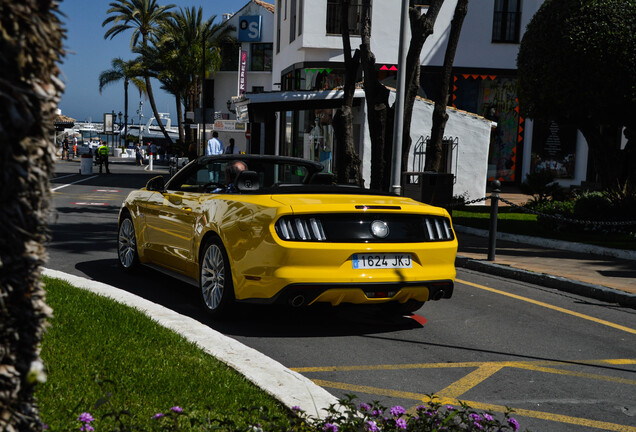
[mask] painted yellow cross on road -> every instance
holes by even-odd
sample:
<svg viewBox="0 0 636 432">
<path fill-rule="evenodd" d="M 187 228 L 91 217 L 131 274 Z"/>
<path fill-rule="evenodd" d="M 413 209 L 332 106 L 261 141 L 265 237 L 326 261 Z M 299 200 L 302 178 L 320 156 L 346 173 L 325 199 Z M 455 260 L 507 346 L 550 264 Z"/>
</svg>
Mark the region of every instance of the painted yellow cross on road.
<svg viewBox="0 0 636 432">
<path fill-rule="evenodd" d="M 436 363 L 381 365 L 308 367 L 292 368 L 297 372 L 307 374 L 325 372 L 338 372 L 425 369 L 472 369 L 469 373 L 434 394 L 441 404 L 457 404 L 461 401 L 475 409 L 493 412 L 506 412 L 508 407 L 483 402 L 460 399 L 467 392 L 505 368 L 512 368 L 584 379 L 602 381 L 621 385 L 636 386 L 636 381 L 614 376 L 588 373 L 570 370 L 565 368 L 573 365 L 586 366 L 625 366 L 636 365 L 636 359 L 603 359 L 565 362 L 553 361 L 518 361 L 484 362 Z M 636 432 L 636 427 L 602 421 L 513 407 L 515 415 L 603 430 L 625 432 Z M 417 404 L 409 411 L 414 412 L 416 405 L 429 402 L 430 398 L 427 394 L 380 388 L 316 379 L 311 380 L 322 387 L 365 394 L 414 400 Z"/>
</svg>

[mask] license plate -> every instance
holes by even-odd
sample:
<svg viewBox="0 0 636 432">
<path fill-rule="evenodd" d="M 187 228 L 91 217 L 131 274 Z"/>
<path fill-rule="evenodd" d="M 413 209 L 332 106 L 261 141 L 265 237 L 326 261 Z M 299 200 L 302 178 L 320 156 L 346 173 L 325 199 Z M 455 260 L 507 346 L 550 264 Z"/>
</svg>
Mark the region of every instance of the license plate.
<svg viewBox="0 0 636 432">
<path fill-rule="evenodd" d="M 353 254 L 352 261 L 353 269 L 389 268 L 412 268 L 412 262 L 411 255 L 407 253 L 398 254 L 384 253 L 380 253 L 378 254 Z"/>
</svg>

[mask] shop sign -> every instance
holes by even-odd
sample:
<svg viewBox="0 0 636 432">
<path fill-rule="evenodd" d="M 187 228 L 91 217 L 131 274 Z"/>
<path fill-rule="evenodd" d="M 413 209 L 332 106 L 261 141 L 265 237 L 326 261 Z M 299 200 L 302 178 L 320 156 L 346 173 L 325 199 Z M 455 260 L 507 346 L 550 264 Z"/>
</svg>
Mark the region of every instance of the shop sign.
<svg viewBox="0 0 636 432">
<path fill-rule="evenodd" d="M 238 41 L 241 42 L 259 42 L 261 39 L 261 16 L 242 16 L 239 18 Z"/>
<path fill-rule="evenodd" d="M 247 123 L 243 122 L 239 122 L 235 120 L 216 120 L 214 123 L 213 130 L 217 131 L 234 132 L 245 132 L 247 129 Z"/>
</svg>

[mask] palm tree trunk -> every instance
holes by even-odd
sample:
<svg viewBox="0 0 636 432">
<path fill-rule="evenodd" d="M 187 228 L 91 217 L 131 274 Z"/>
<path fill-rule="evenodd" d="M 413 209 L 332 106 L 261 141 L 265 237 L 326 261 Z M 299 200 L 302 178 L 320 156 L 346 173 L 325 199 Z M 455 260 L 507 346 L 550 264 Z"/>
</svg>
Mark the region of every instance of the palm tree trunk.
<svg viewBox="0 0 636 432">
<path fill-rule="evenodd" d="M 337 158 L 336 162 L 338 166 L 337 173 L 338 182 L 360 185 L 362 185 L 362 178 L 360 166 L 361 161 L 355 149 L 353 133 L 353 112 L 352 108 L 355 90 L 355 84 L 359 68 L 360 59 L 360 54 L 358 49 L 352 57 L 351 52 L 350 38 L 348 26 L 348 20 L 350 0 L 341 0 L 340 6 L 341 30 L 344 50 L 343 48 L 345 64 L 345 78 L 343 104 L 336 114 L 337 119 L 334 124 L 338 133 L 339 140 L 337 153 L 340 157 Z"/>
<path fill-rule="evenodd" d="M 404 111 L 404 118 L 402 163 L 403 171 L 408 165 L 408 160 L 412 143 L 411 142 L 410 133 L 413 110 L 414 105 L 420 85 L 420 60 L 422 48 L 428 37 L 433 33 L 433 29 L 444 0 L 436 0 L 430 2 L 429 8 L 425 14 L 421 14 L 416 8 L 412 7 L 409 10 L 409 15 L 412 32 L 412 37 L 407 55 L 406 76 L 405 82 L 407 86 Z"/>
<path fill-rule="evenodd" d="M 0 359 L 0 431 L 42 431 L 42 426 L 33 394 L 35 386 L 43 380 L 43 372 L 38 375 L 36 366 L 41 366 L 39 347 L 45 323 L 51 312 L 44 300 L 45 296 L 41 279 L 41 268 L 46 258 L 44 245 L 48 238 L 46 224 L 50 190 L 48 179 L 52 177 L 54 169 L 52 136 L 55 113 L 64 84 L 58 79 L 59 72 L 58 65 L 63 54 L 62 42 L 65 32 L 60 28 L 58 2 L 27 0 L 19 2 L 0 0 L 0 26 L 3 30 L 0 34 L 0 44 L 3 48 L 0 64 L 3 75 L 0 85 L 3 102 L 0 106 L 0 167 L 3 177 L 0 200 L 0 291 L 0 338 L 2 345 Z"/>
<path fill-rule="evenodd" d="M 387 149 L 391 149 L 391 141 L 388 137 L 387 130 L 389 126 L 389 90 L 379 82 L 376 67 L 376 58 L 371 50 L 370 25 L 370 0 L 363 0 L 362 5 L 362 30 L 360 50 L 360 55 L 364 78 L 365 99 L 371 144 L 371 164 L 370 189 L 388 190 L 390 182 L 390 170 L 386 169 L 388 165 L 386 161 L 390 159 L 390 151 L 387 155 Z"/>
<path fill-rule="evenodd" d="M 155 118 L 161 131 L 166 139 L 169 146 L 173 146 L 173 142 L 164 126 L 156 106 L 153 93 L 151 86 L 150 79 L 150 75 L 145 75 L 145 80 L 147 89 L 147 93 L 150 104 Z"/>
<path fill-rule="evenodd" d="M 181 102 L 181 98 L 180 94 L 175 95 L 176 102 L 177 116 L 177 120 L 179 135 L 179 143 L 182 144 L 185 142 L 184 124 L 183 119 L 183 110 Z"/>
<path fill-rule="evenodd" d="M 167 141 L 168 146 L 172 146 L 173 143 L 164 126 L 159 115 L 154 98 L 154 96 L 151 85 L 150 77 L 147 70 L 144 72 L 144 77 L 146 85 L 146 90 L 153 114 L 157 122 L 159 127 Z M 147 34 L 143 32 L 142 37 L 142 47 L 146 48 L 147 44 Z M 140 129 L 141 131 L 141 124 Z"/>
<path fill-rule="evenodd" d="M 463 23 L 468 7 L 468 0 L 458 0 L 451 24 L 451 28 L 443 65 L 442 78 L 439 95 L 436 99 L 434 108 L 430 144 L 426 151 L 425 171 L 441 172 L 441 162 L 443 158 L 443 150 L 442 146 L 445 127 L 448 117 L 446 110 L 448 103 L 450 88 L 450 84 L 454 59 Z"/>
</svg>

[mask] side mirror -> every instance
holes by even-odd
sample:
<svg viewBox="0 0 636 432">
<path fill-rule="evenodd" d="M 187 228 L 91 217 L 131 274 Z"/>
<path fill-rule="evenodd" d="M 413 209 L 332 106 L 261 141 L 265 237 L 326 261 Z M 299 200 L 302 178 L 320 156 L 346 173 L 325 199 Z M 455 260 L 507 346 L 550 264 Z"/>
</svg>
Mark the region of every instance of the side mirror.
<svg viewBox="0 0 636 432">
<path fill-rule="evenodd" d="M 146 188 L 148 191 L 152 191 L 163 192 L 165 189 L 165 181 L 163 177 L 164 176 L 156 176 L 158 177 L 154 177 L 147 182 Z"/>
</svg>

